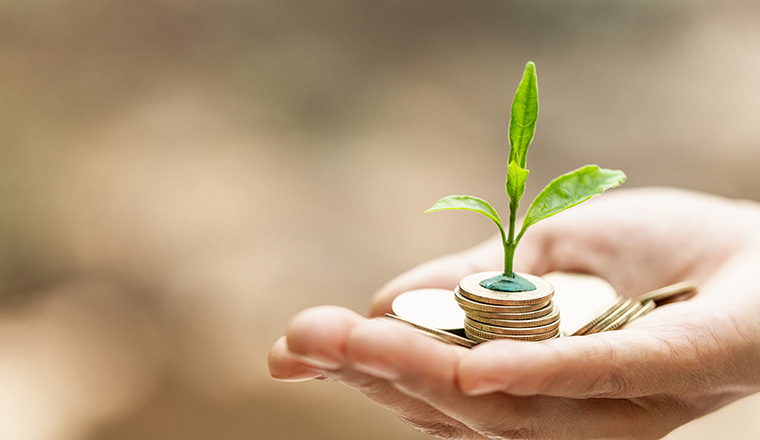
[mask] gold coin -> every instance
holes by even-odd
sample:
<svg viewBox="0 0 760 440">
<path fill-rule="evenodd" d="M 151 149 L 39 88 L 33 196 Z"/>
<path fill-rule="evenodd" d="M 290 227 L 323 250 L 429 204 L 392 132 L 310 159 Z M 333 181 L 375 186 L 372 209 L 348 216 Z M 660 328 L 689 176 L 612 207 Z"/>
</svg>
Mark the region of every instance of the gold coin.
<svg viewBox="0 0 760 440">
<path fill-rule="evenodd" d="M 476 335 L 471 334 L 467 334 L 467 330 L 465 330 L 465 333 L 468 339 L 473 341 L 476 344 L 487 342 L 491 339 L 482 338 Z"/>
<path fill-rule="evenodd" d="M 521 292 L 504 292 L 488 289 L 483 287 L 479 284 L 482 280 L 499 275 L 502 272 L 495 271 L 491 272 L 483 272 L 470 275 L 461 280 L 459 286 L 460 295 L 477 302 L 499 305 L 512 305 L 523 306 L 529 304 L 535 304 L 544 303 L 550 299 L 554 293 L 554 289 L 551 284 L 539 277 L 527 274 L 519 274 L 531 282 L 536 285 L 536 289 L 531 291 Z"/>
<path fill-rule="evenodd" d="M 461 308 L 457 306 L 452 290 L 431 288 L 407 291 L 397 296 L 393 301 L 391 307 L 393 314 L 413 323 L 426 327 L 444 330 L 453 330 L 462 329 L 465 314 Z"/>
<path fill-rule="evenodd" d="M 653 300 L 657 302 L 663 301 L 671 298 L 689 293 L 693 293 L 698 287 L 696 283 L 692 281 L 686 281 L 663 287 L 646 293 L 635 298 L 639 302 L 643 303 L 649 300 Z"/>
<path fill-rule="evenodd" d="M 465 325 L 468 325 L 473 328 L 480 330 L 502 335 L 533 335 L 551 332 L 559 328 L 559 319 L 556 320 L 548 324 L 534 327 L 504 327 L 485 324 L 474 320 L 468 317 L 469 318 L 465 318 Z"/>
<path fill-rule="evenodd" d="M 475 340 L 473 337 L 483 339 L 510 339 L 530 341 L 537 341 L 549 339 L 559 334 L 559 327 L 551 331 L 543 333 L 527 335 L 509 335 L 490 332 L 471 327 L 466 321 L 464 326 L 465 332 L 468 338 Z"/>
<path fill-rule="evenodd" d="M 488 342 L 495 339 L 488 339 L 477 336 L 477 335 L 472 334 L 467 336 L 476 344 L 482 343 L 484 342 Z M 560 338 L 560 334 L 559 333 L 556 335 L 543 340 L 532 341 L 524 340 L 522 341 L 536 343 L 548 340 Z M 511 339 L 509 338 L 497 338 L 500 339 Z"/>
<path fill-rule="evenodd" d="M 586 333 L 590 330 L 611 314 L 617 310 L 624 305 L 628 301 L 625 299 L 619 299 L 619 300 L 606 309 L 601 313 L 579 329 L 572 334 L 574 336 L 588 334 Z"/>
<path fill-rule="evenodd" d="M 516 318 L 508 319 L 493 318 L 489 316 L 485 316 L 478 314 L 467 313 L 467 317 L 471 319 L 485 324 L 503 327 L 535 327 L 552 323 L 559 320 L 559 309 L 552 305 L 549 312 L 546 315 L 534 318 L 521 319 L 520 317 Z"/>
<path fill-rule="evenodd" d="M 601 320 L 584 334 L 588 335 L 600 332 L 604 328 L 608 326 L 632 308 L 635 304 L 639 304 L 637 301 L 630 299 L 623 301 L 623 304 Z"/>
<path fill-rule="evenodd" d="M 479 312 L 514 314 L 529 312 L 545 309 L 552 299 L 549 299 L 545 302 L 531 304 L 517 305 L 499 305 L 483 303 L 475 301 L 464 296 L 458 286 L 455 290 L 455 294 L 454 297 L 459 306 L 466 311 L 471 310 Z"/>
<path fill-rule="evenodd" d="M 500 335 L 484 337 L 482 332 L 472 328 L 466 327 L 465 332 L 467 337 L 473 341 L 479 343 L 491 340 L 496 340 L 507 339 L 530 342 L 538 342 L 557 338 L 561 336 L 558 331 L 550 335 L 531 335 L 527 336 L 505 335 Z"/>
<path fill-rule="evenodd" d="M 634 301 L 632 307 L 626 311 L 616 319 L 605 327 L 598 331 L 600 332 L 611 331 L 619 328 L 626 324 L 632 316 L 640 311 L 643 307 L 640 302 Z"/>
<path fill-rule="evenodd" d="M 630 317 L 626 323 L 626 325 L 632 321 L 648 313 L 656 307 L 655 301 L 650 299 L 643 303 L 641 309 L 636 313 Z"/>
<path fill-rule="evenodd" d="M 385 317 L 390 318 L 398 322 L 401 322 L 410 326 L 419 332 L 426 335 L 442 341 L 448 343 L 463 346 L 467 348 L 474 347 L 475 343 L 469 339 L 441 330 L 424 326 L 404 319 L 395 315 L 386 313 Z"/>
<path fill-rule="evenodd" d="M 560 310 L 551 302 L 540 309 L 527 312 L 505 313 L 486 312 L 469 310 L 465 309 L 465 315 L 478 318 L 475 320 L 481 320 L 480 318 L 486 319 L 507 320 L 527 320 L 545 317 L 546 316 L 554 312 Z"/>
<path fill-rule="evenodd" d="M 565 335 L 573 334 L 620 299 L 614 287 L 603 278 L 586 273 L 550 272 L 540 276 L 552 285 L 555 291 L 552 300 L 561 311 L 562 315 L 561 332 Z"/>
</svg>

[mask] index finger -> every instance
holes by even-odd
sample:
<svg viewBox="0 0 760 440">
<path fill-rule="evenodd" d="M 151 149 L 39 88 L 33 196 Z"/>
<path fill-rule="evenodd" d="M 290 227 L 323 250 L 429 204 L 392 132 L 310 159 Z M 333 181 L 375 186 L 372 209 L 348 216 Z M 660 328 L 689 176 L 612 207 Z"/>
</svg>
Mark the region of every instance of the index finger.
<svg viewBox="0 0 760 440">
<path fill-rule="evenodd" d="M 661 394 L 702 396 L 718 390 L 728 391 L 743 386 L 744 368 L 736 359 L 750 343 L 734 337 L 730 318 L 716 306 L 711 309 L 714 313 L 709 323 L 704 321 L 703 305 L 681 303 L 656 310 L 641 319 L 641 324 L 633 328 L 584 336 L 574 336 L 532 344 L 514 341 L 496 341 L 477 346 L 463 357 L 459 370 L 459 383 L 465 393 L 475 396 L 501 390 L 514 395 L 546 395 L 577 398 L 603 397 L 610 398 L 630 398 Z"/>
</svg>

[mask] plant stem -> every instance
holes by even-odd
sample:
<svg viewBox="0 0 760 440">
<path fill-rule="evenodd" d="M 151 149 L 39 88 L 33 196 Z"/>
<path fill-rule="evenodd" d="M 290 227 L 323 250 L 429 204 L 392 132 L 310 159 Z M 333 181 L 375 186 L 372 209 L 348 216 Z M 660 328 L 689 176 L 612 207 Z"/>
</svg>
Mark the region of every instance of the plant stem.
<svg viewBox="0 0 760 440">
<path fill-rule="evenodd" d="M 513 265 L 514 252 L 516 247 L 514 243 L 507 243 L 505 250 L 505 269 L 504 274 L 510 278 L 514 278 L 514 273 L 512 269 Z"/>
<path fill-rule="evenodd" d="M 507 277 L 514 278 L 513 267 L 514 254 L 516 247 L 516 243 L 514 239 L 516 219 L 517 209 L 520 201 L 510 201 L 509 233 L 508 238 L 504 243 L 505 255 L 505 266 L 504 273 Z M 502 236 L 503 238 L 503 231 Z"/>
<path fill-rule="evenodd" d="M 506 273 L 506 261 L 511 258 L 508 250 L 509 246 L 508 242 L 504 229 L 500 226 L 499 225 L 499 230 L 500 232 L 503 245 L 505 254 L 505 275 Z M 511 264 L 510 262 L 510 266 L 511 268 Z"/>
</svg>

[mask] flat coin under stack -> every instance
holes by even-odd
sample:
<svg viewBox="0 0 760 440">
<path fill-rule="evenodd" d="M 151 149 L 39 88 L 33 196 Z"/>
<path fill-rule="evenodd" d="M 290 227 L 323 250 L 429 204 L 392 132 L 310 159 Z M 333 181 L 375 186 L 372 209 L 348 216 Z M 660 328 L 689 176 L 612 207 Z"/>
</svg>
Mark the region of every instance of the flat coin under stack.
<svg viewBox="0 0 760 440">
<path fill-rule="evenodd" d="M 520 274 L 537 286 L 535 290 L 524 292 L 503 292 L 484 288 L 479 284 L 482 280 L 497 276 L 501 272 L 483 272 L 464 277 L 455 291 L 455 298 L 460 307 L 465 313 L 464 330 L 467 337 L 476 342 L 483 342 L 496 339 L 511 339 L 529 341 L 541 341 L 560 337 L 560 314 L 552 299 L 554 292 L 553 286 L 541 278 L 526 274 Z"/>
</svg>

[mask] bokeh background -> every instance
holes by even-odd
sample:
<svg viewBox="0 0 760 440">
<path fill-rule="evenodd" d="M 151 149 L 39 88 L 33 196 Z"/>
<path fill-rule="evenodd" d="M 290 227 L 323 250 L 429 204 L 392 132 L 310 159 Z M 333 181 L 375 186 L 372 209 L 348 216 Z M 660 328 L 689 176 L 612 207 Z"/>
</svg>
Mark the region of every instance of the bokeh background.
<svg viewBox="0 0 760 440">
<path fill-rule="evenodd" d="M 424 437 L 351 390 L 327 383 L 281 384 L 267 377 L 266 353 L 296 311 L 318 304 L 337 304 L 363 312 L 373 291 L 396 274 L 430 258 L 470 246 L 493 234 L 492 226 L 473 215 L 425 216 L 421 212 L 444 194 L 471 193 L 502 204 L 509 104 L 526 60 L 537 62 L 542 111 L 530 158 L 529 198 L 554 176 L 589 162 L 627 171 L 627 186 L 669 185 L 758 200 L 760 192 L 760 3 L 753 0 L 408 1 L 182 0 L 4 0 L 0 2 L 0 438 L 13 440 L 240 439 L 420 439 Z M 668 439 L 760 438 L 759 398 L 750 398 L 675 431 Z"/>
</svg>

